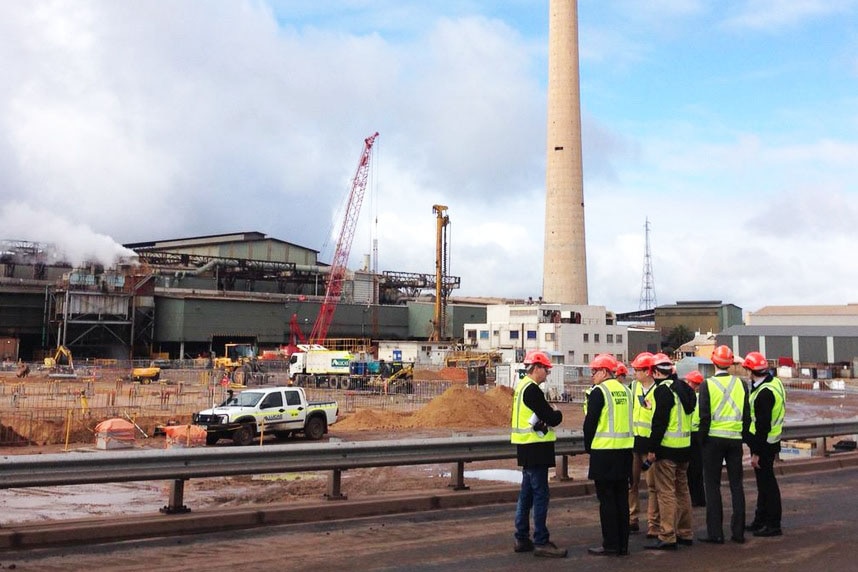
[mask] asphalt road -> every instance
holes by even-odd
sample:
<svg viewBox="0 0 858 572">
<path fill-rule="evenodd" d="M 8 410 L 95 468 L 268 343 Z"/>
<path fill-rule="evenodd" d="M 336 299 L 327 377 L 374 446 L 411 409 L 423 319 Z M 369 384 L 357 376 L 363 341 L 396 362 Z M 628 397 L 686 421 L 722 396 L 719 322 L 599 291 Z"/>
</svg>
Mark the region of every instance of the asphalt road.
<svg viewBox="0 0 858 572">
<path fill-rule="evenodd" d="M 51 571 L 84 570 L 158 571 L 213 569 L 221 570 L 254 569 L 437 571 L 515 571 L 569 569 L 581 572 L 609 569 L 621 571 L 669 567 L 686 570 L 724 572 L 776 570 L 780 572 L 858 569 L 858 562 L 849 547 L 858 532 L 858 467 L 779 476 L 784 504 L 784 537 L 762 539 L 749 535 L 744 546 L 730 543 L 720 546 L 698 543 L 669 554 L 642 549 L 647 540 L 640 535 L 632 536 L 630 557 L 593 557 L 585 549 L 600 543 L 596 498 L 592 496 L 553 499 L 548 519 L 553 541 L 569 549 L 569 556 L 560 562 L 512 552 L 512 504 L 314 523 L 264 527 L 247 530 L 76 547 L 53 548 L 0 553 L 0 569 Z M 754 482 L 745 480 L 749 516 L 757 499 Z M 704 508 L 695 508 L 695 531 L 704 530 Z M 724 485 L 725 522 L 729 522 L 729 489 Z"/>
</svg>

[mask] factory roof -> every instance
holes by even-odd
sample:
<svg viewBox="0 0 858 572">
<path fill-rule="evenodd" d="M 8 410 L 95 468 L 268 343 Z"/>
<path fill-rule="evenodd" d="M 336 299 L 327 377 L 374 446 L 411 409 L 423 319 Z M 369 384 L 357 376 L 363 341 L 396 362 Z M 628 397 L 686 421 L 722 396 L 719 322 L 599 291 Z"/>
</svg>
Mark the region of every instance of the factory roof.
<svg viewBox="0 0 858 572">
<path fill-rule="evenodd" d="M 816 315 L 858 315 L 858 304 L 847 304 L 845 305 L 806 305 L 784 306 L 766 306 L 754 312 L 750 315 L 770 316 L 785 315 L 801 316 Z"/>
<path fill-rule="evenodd" d="M 306 250 L 318 253 L 320 251 L 279 239 L 266 237 L 264 233 L 256 231 L 249 231 L 247 232 L 238 232 L 223 234 L 205 235 L 132 243 L 127 243 L 122 246 L 133 250 L 142 249 L 159 249 L 172 248 L 186 246 L 195 246 L 209 244 L 220 244 L 230 242 L 247 242 L 267 240 L 284 244 L 288 244 Z"/>
</svg>

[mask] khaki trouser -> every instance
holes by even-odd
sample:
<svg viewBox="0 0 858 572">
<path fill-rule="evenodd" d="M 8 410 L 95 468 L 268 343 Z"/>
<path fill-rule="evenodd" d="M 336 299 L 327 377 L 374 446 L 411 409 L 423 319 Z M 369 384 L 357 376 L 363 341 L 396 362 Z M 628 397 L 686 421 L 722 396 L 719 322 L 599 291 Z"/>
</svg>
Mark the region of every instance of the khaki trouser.
<svg viewBox="0 0 858 572">
<path fill-rule="evenodd" d="M 643 454 L 634 453 L 632 468 L 632 479 L 629 491 L 629 520 L 630 524 L 638 523 L 639 519 L 638 517 L 640 509 L 639 504 L 639 487 L 642 470 L 641 466 L 647 455 Z M 660 525 L 658 497 L 655 485 L 653 470 L 649 470 L 644 473 L 648 496 L 647 507 L 647 533 L 658 533 Z"/>
<path fill-rule="evenodd" d="M 688 489 L 687 476 L 688 462 L 678 463 L 668 459 L 662 459 L 656 461 L 650 469 L 654 474 L 655 486 L 657 490 L 660 515 L 660 525 L 659 540 L 666 543 L 675 543 L 678 538 L 689 539 L 693 538 L 690 494 Z"/>
</svg>

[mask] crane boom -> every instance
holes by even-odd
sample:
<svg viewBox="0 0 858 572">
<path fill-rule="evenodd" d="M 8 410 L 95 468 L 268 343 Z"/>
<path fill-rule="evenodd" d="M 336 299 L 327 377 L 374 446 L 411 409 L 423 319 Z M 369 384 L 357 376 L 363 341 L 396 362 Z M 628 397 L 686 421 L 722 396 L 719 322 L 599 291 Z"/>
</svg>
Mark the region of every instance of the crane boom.
<svg viewBox="0 0 858 572">
<path fill-rule="evenodd" d="M 369 172 L 369 164 L 373 145 L 378 134 L 377 132 L 364 140 L 364 146 L 353 180 L 345 211 L 344 219 L 339 235 L 328 281 L 324 300 L 310 336 L 311 343 L 323 345 L 335 311 L 342 293 L 346 270 L 357 221 L 363 199 Z"/>
</svg>

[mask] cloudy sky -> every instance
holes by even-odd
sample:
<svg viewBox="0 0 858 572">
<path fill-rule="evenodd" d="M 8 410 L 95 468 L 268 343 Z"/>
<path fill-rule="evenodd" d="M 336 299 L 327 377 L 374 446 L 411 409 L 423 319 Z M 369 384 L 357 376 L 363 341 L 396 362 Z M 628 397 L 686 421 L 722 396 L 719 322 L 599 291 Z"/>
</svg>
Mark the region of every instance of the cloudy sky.
<svg viewBox="0 0 858 572">
<path fill-rule="evenodd" d="M 0 3 L 0 238 L 61 243 L 71 256 L 113 255 L 122 243 L 251 230 L 321 251 L 320 260 L 331 261 L 344 202 L 366 137 L 378 130 L 369 183 L 352 251 L 353 267 L 359 266 L 377 236 L 380 270 L 434 273 L 435 204 L 448 205 L 452 273 L 463 280 L 455 295 L 537 297 L 542 289 L 548 0 L 354 0 L 42 1 Z M 589 302 L 620 312 L 639 309 L 648 217 L 656 301 L 719 299 L 752 311 L 771 304 L 843 304 L 857 301 L 858 176 L 858 0 L 579 0 L 579 16 Z"/>
</svg>

